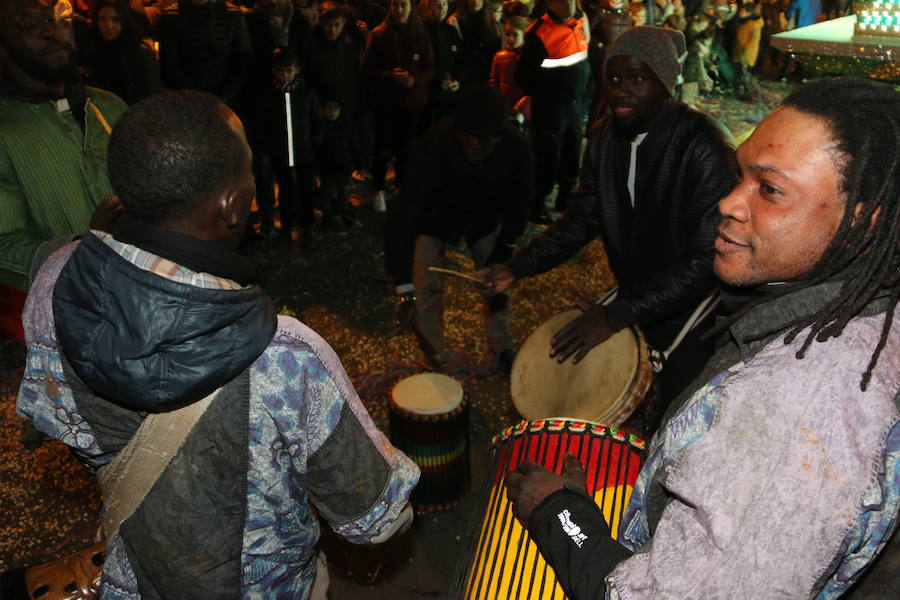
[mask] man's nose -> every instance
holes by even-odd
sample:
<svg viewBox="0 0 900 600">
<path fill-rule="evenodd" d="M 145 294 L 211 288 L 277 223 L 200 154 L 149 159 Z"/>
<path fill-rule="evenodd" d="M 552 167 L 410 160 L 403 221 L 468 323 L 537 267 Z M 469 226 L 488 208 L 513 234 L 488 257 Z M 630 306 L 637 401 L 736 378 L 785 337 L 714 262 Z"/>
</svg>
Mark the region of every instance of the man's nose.
<svg viewBox="0 0 900 600">
<path fill-rule="evenodd" d="M 42 39 L 56 39 L 60 41 L 65 41 L 66 37 L 65 32 L 61 25 L 56 20 L 46 20 L 43 24 L 40 30 L 40 35 Z"/>
<path fill-rule="evenodd" d="M 632 92 L 630 86 L 624 81 L 619 81 L 618 83 L 609 83 L 610 92 L 613 96 L 622 97 L 631 96 Z"/>
<path fill-rule="evenodd" d="M 749 217 L 750 212 L 746 199 L 747 188 L 743 183 L 738 183 L 728 195 L 720 200 L 719 205 L 719 211 L 725 219 L 730 218 L 742 222 L 746 221 Z"/>
</svg>

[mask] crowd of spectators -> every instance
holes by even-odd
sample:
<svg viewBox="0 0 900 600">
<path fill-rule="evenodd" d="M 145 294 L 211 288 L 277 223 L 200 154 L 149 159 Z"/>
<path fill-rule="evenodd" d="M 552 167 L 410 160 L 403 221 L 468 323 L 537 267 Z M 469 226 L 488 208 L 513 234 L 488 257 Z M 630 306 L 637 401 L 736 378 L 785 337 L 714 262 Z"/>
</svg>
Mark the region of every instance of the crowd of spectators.
<svg viewBox="0 0 900 600">
<path fill-rule="evenodd" d="M 79 0 L 72 6 L 61 0 L 56 13 L 72 13 L 71 40 L 87 84 L 116 93 L 129 104 L 163 89 L 199 89 L 216 95 L 243 117 L 255 153 L 254 168 L 259 190 L 259 235 L 275 236 L 275 190 L 278 183 L 282 237 L 290 239 L 292 226 L 300 225 L 302 245 L 311 247 L 314 208 L 322 209 L 325 227 L 338 229 L 359 223 L 345 197 L 351 174 L 371 174 L 374 210 L 384 212 L 395 188 L 402 185 L 407 157 L 413 144 L 433 123 L 451 114 L 461 86 L 489 82 L 508 97 L 512 116 L 524 130 L 532 118 L 531 99 L 516 82 L 515 71 L 523 49 L 523 33 L 547 10 L 547 1 L 492 0 L 358 0 L 239 0 L 234 4 L 220 0 Z M 681 98 L 692 106 L 703 95 L 714 91 L 746 94 L 753 86 L 753 78 L 765 66 L 780 77 L 804 77 L 801 66 L 769 46 L 769 35 L 847 12 L 847 3 L 820 4 L 820 0 L 647 0 L 591 0 L 581 3 L 591 29 L 589 60 L 591 75 L 583 100 L 592 121 L 606 111 L 602 69 L 604 49 L 631 25 L 649 24 L 683 31 L 686 41 Z M 395 176 L 392 187 L 385 184 L 391 163 Z M 287 132 L 288 111 L 293 131 Z"/>
</svg>

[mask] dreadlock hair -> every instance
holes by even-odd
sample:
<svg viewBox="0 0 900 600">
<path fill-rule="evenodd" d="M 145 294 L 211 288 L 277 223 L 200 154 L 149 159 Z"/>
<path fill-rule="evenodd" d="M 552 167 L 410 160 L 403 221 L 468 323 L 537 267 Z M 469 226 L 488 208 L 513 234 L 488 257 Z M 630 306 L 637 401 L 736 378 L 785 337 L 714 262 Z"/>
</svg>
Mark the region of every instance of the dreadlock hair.
<svg viewBox="0 0 900 600">
<path fill-rule="evenodd" d="M 815 313 L 800 317 L 789 323 L 785 343 L 791 343 L 800 332 L 809 327 L 810 331 L 796 355 L 801 360 L 814 339 L 820 342 L 840 335 L 849 321 L 858 314 L 877 296 L 886 296 L 888 304 L 880 337 L 861 380 L 860 387 L 865 391 L 881 352 L 886 345 L 900 294 L 900 121 L 900 94 L 889 85 L 856 78 L 827 78 L 810 83 L 792 92 L 781 104 L 823 120 L 833 135 L 836 152 L 835 160 L 841 179 L 841 191 L 845 198 L 845 210 L 838 230 L 816 265 L 804 278 L 804 284 L 810 286 L 823 282 L 853 265 L 853 275 L 845 279 L 838 294 Z M 732 322 L 755 307 L 756 301 L 746 306 L 727 322 Z M 787 285 L 780 296 L 796 288 Z M 770 330 L 759 337 L 764 337 L 776 332 Z"/>
</svg>

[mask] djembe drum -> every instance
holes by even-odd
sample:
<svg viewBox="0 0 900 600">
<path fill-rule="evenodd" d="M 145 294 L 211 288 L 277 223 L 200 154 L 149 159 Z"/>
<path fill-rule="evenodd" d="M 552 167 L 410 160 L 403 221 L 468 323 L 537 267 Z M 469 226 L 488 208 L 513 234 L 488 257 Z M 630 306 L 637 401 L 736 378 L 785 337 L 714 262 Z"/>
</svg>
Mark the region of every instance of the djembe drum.
<svg viewBox="0 0 900 600">
<path fill-rule="evenodd" d="M 565 454 L 573 454 L 579 458 L 587 474 L 587 490 L 601 509 L 614 537 L 618 535 L 619 526 L 645 455 L 645 445 L 641 439 L 617 429 L 589 422 L 560 419 L 543 419 L 530 422 L 524 421 L 505 430 L 493 438 L 490 450 L 490 463 L 481 501 L 481 519 L 475 521 L 467 539 L 465 562 L 460 568 L 451 598 L 470 600 L 505 600 L 510 598 L 562 600 L 566 597 L 552 570 L 546 563 L 526 531 L 515 518 L 504 485 L 507 474 L 526 458 L 556 473 L 561 473 Z"/>
<path fill-rule="evenodd" d="M 391 389 L 389 408 L 391 442 L 408 455 L 421 468 L 421 479 L 409 498 L 417 511 L 444 510 L 456 503 L 465 492 L 469 483 L 468 424 L 468 410 L 462 386 L 454 379 L 446 375 L 435 373 L 421 373 L 403 379 Z"/>
<path fill-rule="evenodd" d="M 650 360 L 650 349 L 639 329 L 632 327 L 621 330 L 593 349 L 576 365 L 569 359 L 561 364 L 549 356 L 550 340 L 554 334 L 582 313 L 578 310 L 569 310 L 550 318 L 531 333 L 516 356 L 510 378 L 511 396 L 516 409 L 523 418 L 531 420 L 558 415 L 612 425 L 621 425 L 653 391 L 653 370 Z"/>
</svg>

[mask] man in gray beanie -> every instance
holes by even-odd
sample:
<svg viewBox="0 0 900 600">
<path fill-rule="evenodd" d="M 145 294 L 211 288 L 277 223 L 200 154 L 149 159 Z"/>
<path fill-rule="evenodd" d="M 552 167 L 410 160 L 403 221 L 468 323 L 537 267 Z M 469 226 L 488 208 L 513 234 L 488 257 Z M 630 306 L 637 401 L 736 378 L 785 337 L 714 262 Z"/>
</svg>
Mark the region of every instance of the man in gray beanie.
<svg viewBox="0 0 900 600">
<path fill-rule="evenodd" d="M 585 151 L 578 189 L 567 212 L 545 234 L 528 245 L 504 265 L 493 265 L 482 273 L 494 291 L 504 291 L 518 279 L 545 272 L 566 261 L 599 234 L 620 289 L 616 299 L 604 305 L 580 298 L 577 302 L 584 314 L 555 334 L 548 352 L 560 362 L 582 360 L 588 351 L 625 327 L 639 324 L 651 346 L 665 351 L 671 344 L 694 309 L 716 286 L 711 266 L 718 219 L 717 203 L 734 185 L 734 154 L 732 138 L 709 118 L 674 100 L 674 91 L 681 68 L 678 58 L 685 45 L 682 33 L 644 25 L 627 30 L 606 51 L 605 76 L 611 113 L 597 123 Z M 713 351 L 709 343 L 698 340 L 703 327 L 696 328 L 669 357 L 660 377 L 661 398 L 645 416 L 648 433 L 655 429 L 660 411 L 694 378 Z"/>
<path fill-rule="evenodd" d="M 643 26 L 630 29 L 623 33 L 607 50 L 605 57 L 605 64 L 614 56 L 631 56 L 641 61 L 650 68 L 671 96 L 676 98 L 675 89 L 678 78 L 682 71 L 681 58 L 686 54 L 686 43 L 683 33 L 677 30 L 652 26 Z"/>
</svg>

